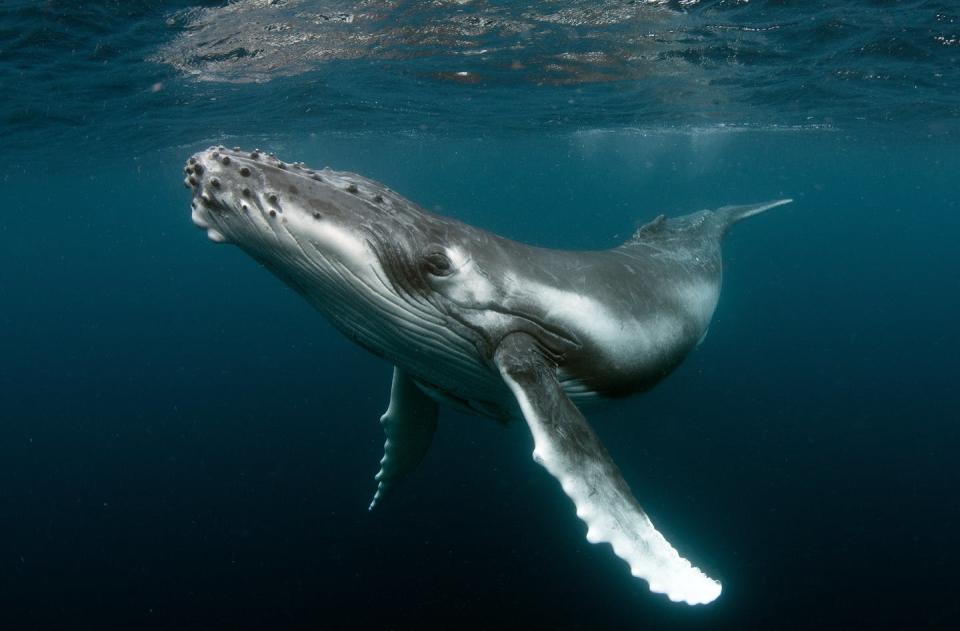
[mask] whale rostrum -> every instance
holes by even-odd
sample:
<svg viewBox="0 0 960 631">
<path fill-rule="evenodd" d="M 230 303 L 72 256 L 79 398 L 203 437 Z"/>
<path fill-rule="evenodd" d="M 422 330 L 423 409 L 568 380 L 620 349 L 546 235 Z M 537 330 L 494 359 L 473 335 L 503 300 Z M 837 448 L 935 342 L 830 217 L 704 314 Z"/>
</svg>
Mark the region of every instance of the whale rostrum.
<svg viewBox="0 0 960 631">
<path fill-rule="evenodd" d="M 655 528 L 579 408 L 583 405 L 644 392 L 671 372 L 704 336 L 718 300 L 721 282 L 721 239 L 733 223 L 791 200 L 705 210 L 676 218 L 657 217 L 616 248 L 599 251 L 566 251 L 526 245 L 449 218 L 429 213 L 381 184 L 360 175 L 287 163 L 261 152 L 212 147 L 188 159 L 184 183 L 193 191 L 192 219 L 215 242 L 233 243 L 301 294 L 348 338 L 394 365 L 389 407 L 381 419 L 387 437 L 371 509 L 379 505 L 427 453 L 438 419 L 438 406 L 449 405 L 476 415 L 505 421 L 522 417 L 534 440 L 533 459 L 557 479 L 586 526 L 589 542 L 606 542 L 653 591 L 688 604 L 710 603 L 720 595 L 721 585 L 681 556 Z"/>
</svg>

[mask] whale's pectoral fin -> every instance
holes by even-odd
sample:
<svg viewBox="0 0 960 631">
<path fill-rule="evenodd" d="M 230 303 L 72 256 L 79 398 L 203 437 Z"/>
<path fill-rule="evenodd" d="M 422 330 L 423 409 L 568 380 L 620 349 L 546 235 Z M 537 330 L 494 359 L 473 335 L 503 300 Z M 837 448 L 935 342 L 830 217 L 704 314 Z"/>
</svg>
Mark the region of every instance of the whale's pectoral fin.
<svg viewBox="0 0 960 631">
<path fill-rule="evenodd" d="M 377 506 L 396 484 L 401 479 L 418 465 L 428 450 L 437 424 L 437 404 L 419 388 L 413 380 L 399 368 L 394 368 L 390 403 L 381 420 L 386 436 L 381 468 L 375 478 L 378 482 L 378 487 L 369 507 L 370 511 Z"/>
<path fill-rule="evenodd" d="M 593 543 L 606 542 L 611 544 L 616 555 L 628 562 L 634 576 L 646 579 L 652 591 L 666 594 L 671 600 L 699 604 L 711 602 L 720 595 L 721 583 L 711 579 L 679 554 L 655 528 L 634 497 L 616 465 L 583 416 L 566 395 L 557 378 L 555 365 L 540 351 L 535 339 L 525 333 L 513 333 L 504 338 L 496 352 L 494 360 L 506 384 L 513 393 L 534 438 L 534 459 L 559 481 L 564 491 L 574 502 L 577 514 L 588 526 L 587 539 Z"/>
</svg>

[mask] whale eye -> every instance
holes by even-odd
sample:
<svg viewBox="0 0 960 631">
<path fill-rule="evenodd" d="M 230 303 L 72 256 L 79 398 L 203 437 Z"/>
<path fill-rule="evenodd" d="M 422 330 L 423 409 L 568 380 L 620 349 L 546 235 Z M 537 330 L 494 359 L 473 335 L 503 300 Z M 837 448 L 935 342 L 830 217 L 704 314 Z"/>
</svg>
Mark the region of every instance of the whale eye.
<svg viewBox="0 0 960 631">
<path fill-rule="evenodd" d="M 449 258 L 443 251 L 432 251 L 424 256 L 424 266 L 426 271 L 431 274 L 437 276 L 445 276 L 452 273 L 453 267 Z"/>
</svg>

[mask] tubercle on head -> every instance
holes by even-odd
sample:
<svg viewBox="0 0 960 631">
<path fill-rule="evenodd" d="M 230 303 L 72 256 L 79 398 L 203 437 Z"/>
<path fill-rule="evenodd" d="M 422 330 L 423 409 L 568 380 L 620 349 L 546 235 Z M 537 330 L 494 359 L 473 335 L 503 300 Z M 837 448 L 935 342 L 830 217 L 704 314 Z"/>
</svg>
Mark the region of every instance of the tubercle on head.
<svg viewBox="0 0 960 631">
<path fill-rule="evenodd" d="M 280 218 L 284 213 L 283 197 L 289 194 L 292 202 L 295 197 L 306 196 L 305 202 L 315 195 L 330 196 L 340 192 L 383 212 L 396 212 L 393 199 L 383 190 L 349 173 L 338 173 L 326 167 L 319 171 L 310 168 L 301 162 L 285 163 L 274 155 L 265 153 L 259 147 L 246 153 L 235 147 L 231 150 L 219 144 L 191 157 L 184 168 L 186 175 L 183 185 L 194 190 L 194 199 L 200 208 L 224 216 L 233 212 L 248 214 L 257 206 L 269 220 Z M 280 176 L 275 169 L 289 176 L 308 179 L 303 185 L 288 179 L 275 179 L 270 175 Z M 311 204 L 304 203 L 306 216 L 318 220 L 324 219 L 323 214 L 310 209 Z M 272 183 L 283 191 L 266 188 Z"/>
</svg>

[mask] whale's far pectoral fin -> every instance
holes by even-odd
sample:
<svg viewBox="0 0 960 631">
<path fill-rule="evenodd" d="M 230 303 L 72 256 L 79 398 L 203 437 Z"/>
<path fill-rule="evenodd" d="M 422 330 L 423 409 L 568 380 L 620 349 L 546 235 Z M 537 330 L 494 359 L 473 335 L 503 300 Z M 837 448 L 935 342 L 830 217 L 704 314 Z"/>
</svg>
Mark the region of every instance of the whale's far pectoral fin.
<svg viewBox="0 0 960 631">
<path fill-rule="evenodd" d="M 388 408 L 381 418 L 386 436 L 384 455 L 380 462 L 382 467 L 375 478 L 378 482 L 378 487 L 369 506 L 370 511 L 380 503 L 398 481 L 417 466 L 428 450 L 437 424 L 437 404 L 419 388 L 413 380 L 400 369 L 395 367 L 392 384 L 391 397 Z"/>
<path fill-rule="evenodd" d="M 634 576 L 646 579 L 652 592 L 664 593 L 672 600 L 695 604 L 709 603 L 719 596 L 722 586 L 683 558 L 655 528 L 632 494 L 616 465 L 585 419 L 560 386 L 554 364 L 540 351 L 535 339 L 525 333 L 513 333 L 504 338 L 495 354 L 495 362 L 506 384 L 513 393 L 534 438 L 534 459 L 559 481 L 564 491 L 574 502 L 577 514 L 588 526 L 587 539 L 593 543 L 607 542 L 611 544 L 616 555 L 628 562 Z"/>
</svg>

